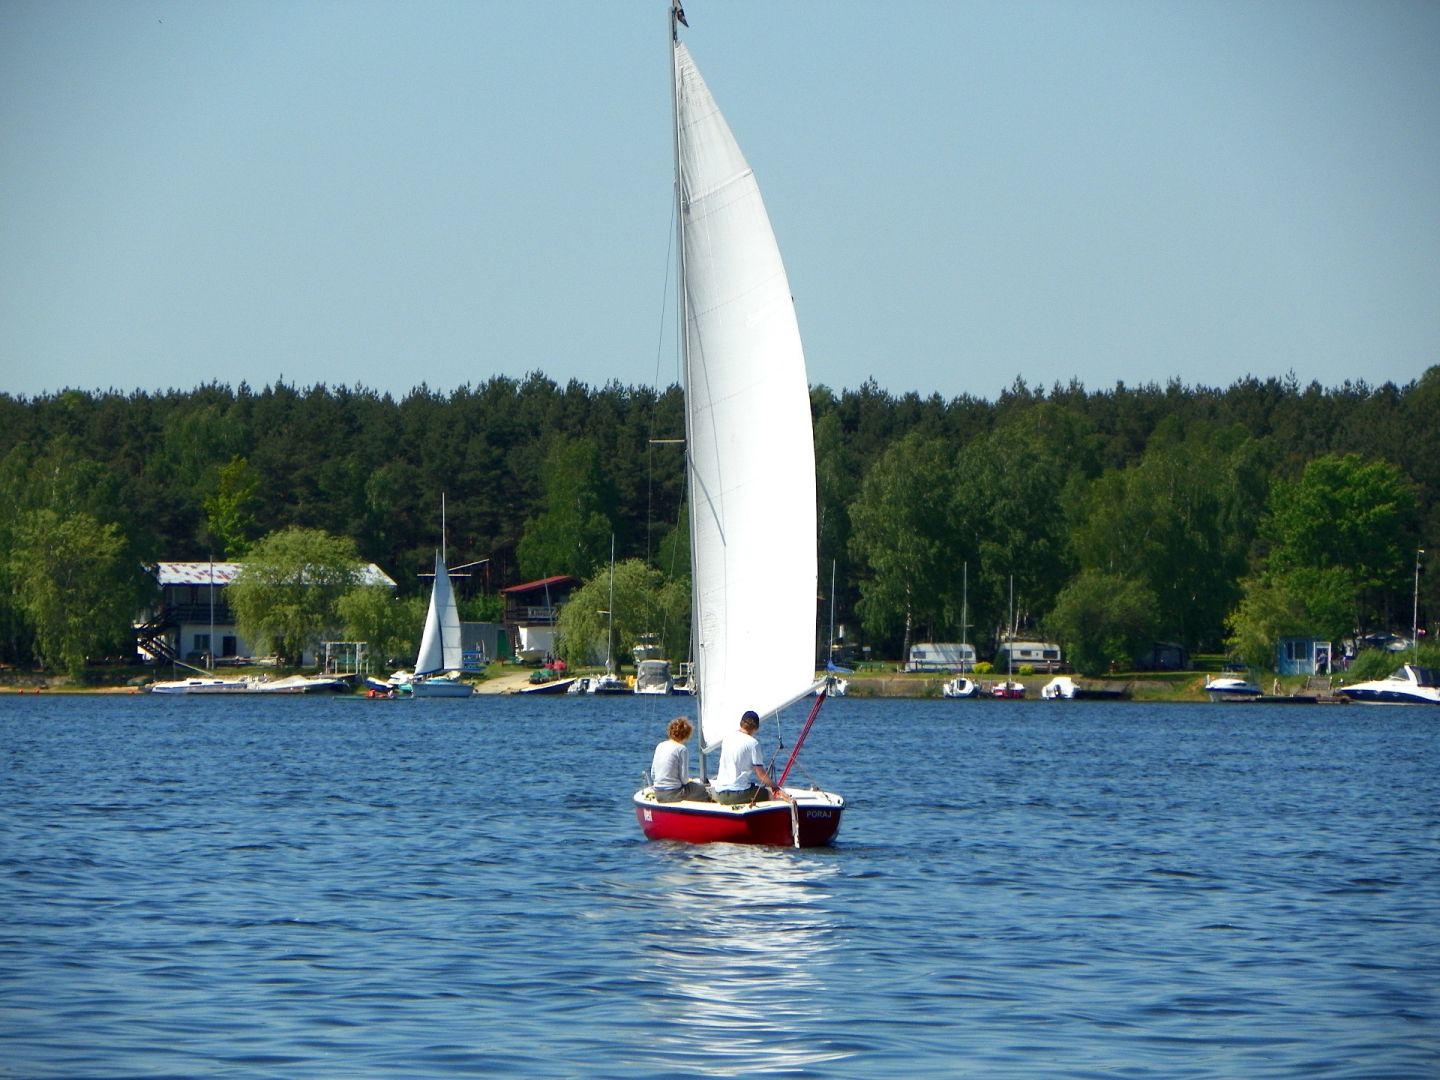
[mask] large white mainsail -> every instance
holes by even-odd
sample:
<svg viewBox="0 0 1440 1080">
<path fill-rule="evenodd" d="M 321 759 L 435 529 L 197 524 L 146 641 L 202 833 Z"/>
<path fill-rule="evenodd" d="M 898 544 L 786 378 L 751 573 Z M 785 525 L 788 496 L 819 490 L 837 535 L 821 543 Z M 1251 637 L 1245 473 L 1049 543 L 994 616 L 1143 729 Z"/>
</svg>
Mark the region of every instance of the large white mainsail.
<svg viewBox="0 0 1440 1080">
<path fill-rule="evenodd" d="M 461 669 L 462 663 L 461 626 L 457 603 L 442 555 L 437 551 L 433 586 L 422 635 L 422 640 L 415 667 L 415 675 L 420 676 Z"/>
<path fill-rule="evenodd" d="M 682 240 L 682 301 L 686 336 L 684 386 L 686 403 L 693 588 L 692 600 L 697 689 L 704 746 L 713 747 L 750 708 L 763 716 L 805 695 L 813 683 L 817 571 L 814 448 L 807 377 L 792 297 L 777 244 L 753 174 L 685 45 L 675 40 L 676 169 Z"/>
</svg>

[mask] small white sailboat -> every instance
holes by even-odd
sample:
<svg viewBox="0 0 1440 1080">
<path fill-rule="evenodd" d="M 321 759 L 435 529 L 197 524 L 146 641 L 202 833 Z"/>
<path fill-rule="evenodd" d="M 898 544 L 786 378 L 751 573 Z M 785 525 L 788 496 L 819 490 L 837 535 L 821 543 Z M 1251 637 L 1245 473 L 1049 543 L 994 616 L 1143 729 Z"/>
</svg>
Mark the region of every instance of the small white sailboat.
<svg viewBox="0 0 1440 1080">
<path fill-rule="evenodd" d="M 840 676 L 853 673 L 852 669 L 841 666 L 835 662 L 836 649 L 835 640 L 835 607 L 836 599 L 835 588 L 837 563 L 832 559 L 832 577 L 830 589 L 830 612 L 829 643 L 827 651 L 825 668 L 826 676 L 824 683 L 816 689 L 816 695 L 826 691 L 830 696 L 839 697 L 848 695 L 848 680 Z"/>
<path fill-rule="evenodd" d="M 473 687 L 459 678 L 463 662 L 460 619 L 453 589 L 442 553 L 437 551 L 431 595 L 413 675 L 400 684 L 400 690 L 418 698 L 447 697 L 469 697 L 473 692 Z"/>
<path fill-rule="evenodd" d="M 989 692 L 992 697 L 1003 700 L 1022 700 L 1026 693 L 1026 686 L 1014 678 L 1013 659 L 1013 650 L 1007 648 L 1007 678 L 991 686 Z M 1005 637 L 1006 642 L 1013 641 L 1015 636 L 1014 590 L 1012 573 L 1009 579 L 1010 606 L 1009 623 Z"/>
<path fill-rule="evenodd" d="M 942 688 L 943 697 L 949 699 L 967 699 L 979 696 L 980 690 L 979 684 L 969 677 L 963 676 L 958 676 L 945 682 Z"/>
<path fill-rule="evenodd" d="M 967 670 L 967 663 L 972 671 L 974 666 L 970 659 L 973 655 L 968 643 L 968 562 L 963 562 L 962 567 L 962 606 L 961 623 L 962 637 L 959 662 L 961 674 L 945 682 L 942 687 L 942 696 L 947 699 L 971 699 L 980 696 L 980 685 L 963 673 Z"/>
<path fill-rule="evenodd" d="M 812 694 L 815 687 L 817 543 L 814 451 L 808 382 L 794 306 L 780 254 L 754 176 L 685 44 L 679 40 L 680 6 L 672 0 L 669 16 L 672 63 L 683 387 L 685 396 L 687 486 L 691 513 L 693 687 L 699 719 L 701 780 L 705 772 L 705 751 L 715 749 L 748 709 L 766 718 Z M 689 801 L 660 803 L 648 785 L 633 795 L 636 818 L 647 839 L 808 846 L 830 843 L 839 827 L 845 799 L 817 788 L 784 787 L 794 801 L 773 800 L 738 806 Z M 783 786 L 826 694 L 819 695 L 777 781 Z"/>
<path fill-rule="evenodd" d="M 593 694 L 610 695 L 631 694 L 633 689 L 629 682 L 618 674 L 614 655 L 614 583 L 615 551 L 614 538 L 612 534 L 610 566 L 607 637 L 607 646 L 606 669 L 602 675 L 591 677 L 588 682 L 588 692 Z"/>
</svg>

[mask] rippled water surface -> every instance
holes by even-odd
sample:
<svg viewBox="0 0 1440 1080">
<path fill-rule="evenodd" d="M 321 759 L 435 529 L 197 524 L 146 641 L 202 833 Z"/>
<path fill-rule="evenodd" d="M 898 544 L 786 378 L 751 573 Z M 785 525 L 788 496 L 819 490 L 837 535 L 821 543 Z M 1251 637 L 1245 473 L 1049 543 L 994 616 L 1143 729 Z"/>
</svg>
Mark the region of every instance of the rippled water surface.
<svg viewBox="0 0 1440 1080">
<path fill-rule="evenodd" d="M 1002 1076 L 1429 1077 L 1440 1075 L 1440 714 L 1415 708 L 835 700 L 822 716 L 803 761 L 809 774 L 851 801 L 835 848 L 801 851 L 646 843 L 628 802 L 666 721 L 684 699 L 244 700 L 8 696 L 0 707 L 0 1075 L 98 1077 L 486 1075 L 608 1077 L 771 1074 L 820 1077 Z M 787 742 L 804 717 L 781 724 Z"/>
</svg>

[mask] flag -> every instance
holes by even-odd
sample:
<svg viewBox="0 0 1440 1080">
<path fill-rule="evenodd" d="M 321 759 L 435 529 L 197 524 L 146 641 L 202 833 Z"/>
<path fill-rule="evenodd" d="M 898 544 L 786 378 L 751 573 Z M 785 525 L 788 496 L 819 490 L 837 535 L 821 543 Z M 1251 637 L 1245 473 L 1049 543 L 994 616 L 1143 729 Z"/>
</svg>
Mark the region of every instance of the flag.
<svg viewBox="0 0 1440 1080">
<path fill-rule="evenodd" d="M 675 17 L 681 25 L 688 27 L 689 25 L 682 7 L 678 1 L 674 5 Z"/>
</svg>

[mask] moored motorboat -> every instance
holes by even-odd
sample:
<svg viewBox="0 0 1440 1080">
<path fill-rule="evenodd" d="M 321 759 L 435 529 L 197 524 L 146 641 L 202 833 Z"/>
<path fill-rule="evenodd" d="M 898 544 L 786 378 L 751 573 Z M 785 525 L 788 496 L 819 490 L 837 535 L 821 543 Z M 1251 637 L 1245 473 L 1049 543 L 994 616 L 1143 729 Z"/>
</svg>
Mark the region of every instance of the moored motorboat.
<svg viewBox="0 0 1440 1080">
<path fill-rule="evenodd" d="M 670 693 L 673 683 L 669 661 L 657 658 L 637 660 L 637 667 L 633 690 L 634 694 L 646 694 L 665 695 Z"/>
<path fill-rule="evenodd" d="M 593 677 L 589 680 L 587 689 L 589 693 L 603 695 L 628 695 L 633 693 L 633 687 L 626 679 L 611 671 L 601 675 Z"/>
<path fill-rule="evenodd" d="M 225 677 L 212 677 L 208 676 L 154 682 L 147 687 L 148 692 L 158 694 L 213 694 L 246 693 L 252 692 L 252 686 L 257 681 L 247 676 Z"/>
<path fill-rule="evenodd" d="M 1041 698 L 1047 700 L 1118 700 L 1130 696 L 1127 688 L 1098 687 L 1077 683 L 1071 676 L 1057 675 L 1041 689 Z"/>
<path fill-rule="evenodd" d="M 522 694 L 555 695 L 569 693 L 577 681 L 577 677 L 557 677 L 538 679 L 532 674 L 529 682 L 515 691 Z"/>
<path fill-rule="evenodd" d="M 348 692 L 352 687 L 344 680 L 336 677 L 295 675 L 272 679 L 268 675 L 248 676 L 207 676 L 155 682 L 148 687 L 148 692 L 165 695 L 188 694 L 300 694 L 316 692 Z"/>
<path fill-rule="evenodd" d="M 1224 676 L 1216 678 L 1208 678 L 1204 689 L 1212 701 L 1248 701 L 1258 699 L 1263 693 L 1258 685 L 1243 678 L 1231 676 Z"/>
<path fill-rule="evenodd" d="M 260 693 L 315 693 L 319 692 L 342 693 L 351 691 L 352 687 L 344 679 L 328 676 L 292 675 L 273 680 L 258 680 L 251 692 Z"/>
<path fill-rule="evenodd" d="M 1440 669 L 1424 666 L 1405 664 L 1386 678 L 1362 682 L 1339 688 L 1335 693 L 1343 699 L 1370 704 L 1440 704 Z"/>
</svg>

